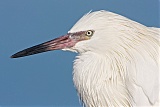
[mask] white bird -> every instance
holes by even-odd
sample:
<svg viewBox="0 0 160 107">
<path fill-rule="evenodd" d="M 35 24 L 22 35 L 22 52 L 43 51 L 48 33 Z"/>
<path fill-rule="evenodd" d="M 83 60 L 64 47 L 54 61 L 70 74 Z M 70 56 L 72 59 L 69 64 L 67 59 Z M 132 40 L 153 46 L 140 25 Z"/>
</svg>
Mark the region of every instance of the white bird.
<svg viewBox="0 0 160 107">
<path fill-rule="evenodd" d="M 60 49 L 67 50 L 79 53 L 74 62 L 73 81 L 77 90 L 81 100 L 86 107 L 108 107 L 112 106 L 116 107 L 125 106 L 123 107 L 134 106 L 158 106 L 159 98 L 159 62 L 160 32 L 160 28 L 148 27 L 117 14 L 102 10 L 101 11 L 91 12 L 83 16 L 71 29 L 66 35 L 60 37 L 44 43 L 32 47 L 19 52 L 11 56 L 13 58 L 21 57 L 30 55 L 42 52 Z"/>
</svg>

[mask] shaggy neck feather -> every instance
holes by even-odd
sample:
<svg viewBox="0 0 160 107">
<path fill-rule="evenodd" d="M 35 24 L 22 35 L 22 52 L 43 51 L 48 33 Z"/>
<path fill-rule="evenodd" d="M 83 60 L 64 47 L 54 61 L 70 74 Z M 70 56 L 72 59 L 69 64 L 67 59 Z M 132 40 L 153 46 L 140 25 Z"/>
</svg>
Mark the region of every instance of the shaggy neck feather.
<svg viewBox="0 0 160 107">
<path fill-rule="evenodd" d="M 131 102 L 130 96 L 127 91 L 124 84 L 125 84 L 123 80 L 124 77 L 121 77 L 121 73 L 120 72 L 122 68 L 123 70 L 122 66 L 117 66 L 123 64 L 119 64 L 117 63 L 121 63 L 117 61 L 116 60 L 117 64 L 113 66 L 115 59 L 110 60 L 106 57 L 102 56 L 97 55 L 99 54 L 88 52 L 86 52 L 77 57 L 77 58 L 74 63 L 74 69 L 73 76 L 73 80 L 79 94 L 80 98 L 84 104 L 88 107 L 96 106 L 94 107 L 105 106 L 106 104 L 109 106 L 120 106 L 131 105 L 132 101 Z M 79 64 L 78 65 L 78 66 L 75 65 Z"/>
</svg>

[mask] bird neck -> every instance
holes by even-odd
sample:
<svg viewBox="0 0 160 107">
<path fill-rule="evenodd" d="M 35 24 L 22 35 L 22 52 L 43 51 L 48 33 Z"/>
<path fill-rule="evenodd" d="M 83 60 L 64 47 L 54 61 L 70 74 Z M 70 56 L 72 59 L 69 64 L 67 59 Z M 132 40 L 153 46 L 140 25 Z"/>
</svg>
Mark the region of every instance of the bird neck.
<svg viewBox="0 0 160 107">
<path fill-rule="evenodd" d="M 125 72 L 121 72 L 123 68 L 123 65 L 116 59 L 110 57 L 110 58 L 104 55 L 100 55 L 95 53 L 90 52 L 86 52 L 76 57 L 76 59 L 74 63 L 73 80 L 79 94 L 80 98 L 84 104 L 88 107 L 93 106 L 106 106 L 106 104 L 109 106 L 131 105 L 130 96 L 128 95 L 128 91 L 126 90 L 124 81 L 122 80 L 126 77 L 122 77 L 122 73 L 126 73 Z M 117 63 L 114 62 L 116 61 Z"/>
</svg>

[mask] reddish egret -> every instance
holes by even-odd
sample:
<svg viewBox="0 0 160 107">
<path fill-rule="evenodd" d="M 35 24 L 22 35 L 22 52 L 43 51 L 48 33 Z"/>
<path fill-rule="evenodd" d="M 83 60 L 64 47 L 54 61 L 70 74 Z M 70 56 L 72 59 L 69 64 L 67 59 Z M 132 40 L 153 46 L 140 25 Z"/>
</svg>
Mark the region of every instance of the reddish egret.
<svg viewBox="0 0 160 107">
<path fill-rule="evenodd" d="M 11 56 L 12 58 L 16 58 L 58 49 L 67 50 L 79 53 L 74 62 L 73 81 L 78 92 L 80 98 L 83 103 L 86 107 L 101 107 L 112 106 L 116 107 L 125 106 L 125 107 L 132 106 L 151 106 L 158 105 L 159 95 L 159 64 L 160 28 L 148 27 L 124 17 L 120 15 L 102 10 L 102 11 L 91 12 L 83 16 L 72 28 L 67 34 L 58 38 L 52 40 L 32 47 L 21 51 Z"/>
</svg>

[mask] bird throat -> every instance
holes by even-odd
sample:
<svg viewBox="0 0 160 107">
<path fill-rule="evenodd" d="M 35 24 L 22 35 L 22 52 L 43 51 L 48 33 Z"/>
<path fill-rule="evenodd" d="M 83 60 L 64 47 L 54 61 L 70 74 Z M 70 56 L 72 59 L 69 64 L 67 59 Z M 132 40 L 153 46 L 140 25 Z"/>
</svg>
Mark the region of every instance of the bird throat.
<svg viewBox="0 0 160 107">
<path fill-rule="evenodd" d="M 107 58 L 108 57 L 100 56 L 98 54 L 90 52 L 86 52 L 86 53 L 80 55 L 76 57 L 76 59 L 74 63 L 73 80 L 78 92 L 80 99 L 86 107 L 100 107 L 106 106 L 106 103 L 109 106 L 118 106 L 131 105 L 131 103 L 129 95 L 128 96 L 127 91 L 123 85 L 123 81 L 120 77 L 119 72 L 116 71 L 116 66 L 113 70 L 113 66 L 111 67 L 112 64 L 111 63 Z"/>
</svg>

